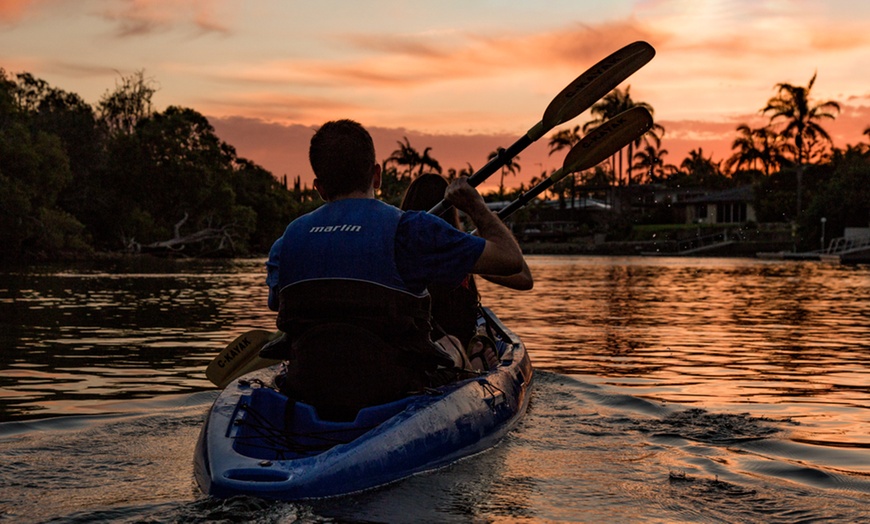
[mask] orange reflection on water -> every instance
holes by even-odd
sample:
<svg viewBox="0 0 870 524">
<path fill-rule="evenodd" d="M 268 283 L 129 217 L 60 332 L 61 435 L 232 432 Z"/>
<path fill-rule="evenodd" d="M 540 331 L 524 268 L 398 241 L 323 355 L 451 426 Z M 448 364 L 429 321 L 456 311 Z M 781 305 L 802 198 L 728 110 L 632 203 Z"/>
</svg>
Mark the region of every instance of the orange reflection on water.
<svg viewBox="0 0 870 524">
<path fill-rule="evenodd" d="M 709 407 L 730 407 L 761 412 L 779 411 L 782 415 L 813 422 L 826 437 L 841 442 L 870 444 L 870 384 L 868 320 L 870 312 L 870 268 L 735 259 L 560 257 L 528 257 L 536 280 L 535 289 L 526 293 L 505 291 L 483 281 L 480 285 L 484 304 L 492 308 L 520 335 L 530 350 L 536 368 L 591 377 L 607 383 L 630 388 L 651 399 Z"/>
</svg>

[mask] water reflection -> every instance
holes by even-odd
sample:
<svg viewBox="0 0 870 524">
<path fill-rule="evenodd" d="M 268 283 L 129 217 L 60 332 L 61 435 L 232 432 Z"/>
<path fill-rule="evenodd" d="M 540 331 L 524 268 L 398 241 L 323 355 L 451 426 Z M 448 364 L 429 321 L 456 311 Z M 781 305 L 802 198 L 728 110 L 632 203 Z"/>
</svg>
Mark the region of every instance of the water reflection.
<svg viewBox="0 0 870 524">
<path fill-rule="evenodd" d="M 574 257 L 530 257 L 536 288 L 528 293 L 510 292 L 480 281 L 484 304 L 492 308 L 526 341 L 536 367 L 613 384 L 654 400 L 735 409 L 750 405 L 756 413 L 784 414 L 813 424 L 812 433 L 798 437 L 851 445 L 870 445 L 870 424 L 866 406 L 870 404 L 870 373 L 866 365 L 870 347 L 870 268 L 753 260 Z M 0 420 L 78 413 L 102 413 L 124 410 L 123 400 L 212 388 L 203 373 L 206 364 L 235 336 L 252 328 L 272 328 L 273 316 L 267 309 L 262 259 L 215 262 L 136 260 L 8 271 L 0 275 Z"/>
<path fill-rule="evenodd" d="M 827 426 L 828 439 L 869 444 L 870 370 L 866 365 L 870 342 L 866 335 L 870 310 L 870 271 L 866 268 L 724 259 L 671 259 L 547 257 L 533 260 L 537 287 L 529 294 L 505 293 L 486 283 L 480 285 L 486 301 L 517 331 L 531 349 L 536 366 L 627 387 L 654 399 L 720 408 L 751 404 L 766 412 L 780 412 Z M 830 416 L 832 405 L 845 413 Z"/>
<path fill-rule="evenodd" d="M 0 276 L 0 371 L 0 419 L 75 413 L 107 412 L 118 409 L 117 400 L 212 387 L 203 374 L 204 366 L 231 337 L 253 327 L 268 327 L 261 260 L 218 261 L 210 262 L 133 259 L 123 262 L 93 263 L 72 269 L 51 267 L 6 272 Z"/>
</svg>

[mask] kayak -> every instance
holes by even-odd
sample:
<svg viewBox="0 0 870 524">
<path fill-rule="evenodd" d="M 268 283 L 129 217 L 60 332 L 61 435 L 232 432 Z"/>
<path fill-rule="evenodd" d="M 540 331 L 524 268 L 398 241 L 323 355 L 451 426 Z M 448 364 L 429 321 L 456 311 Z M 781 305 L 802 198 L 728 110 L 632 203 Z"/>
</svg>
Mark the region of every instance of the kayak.
<svg viewBox="0 0 870 524">
<path fill-rule="evenodd" d="M 202 492 L 218 498 L 246 495 L 275 500 L 296 500 L 344 495 L 385 485 L 418 473 L 434 470 L 495 446 L 522 418 L 527 408 L 533 371 L 524 343 L 487 308 L 482 308 L 481 320 L 497 349 L 500 363 L 488 372 L 385 404 L 363 408 L 352 422 L 321 420 L 312 406 L 291 401 L 274 387 L 275 376 L 280 372 L 281 364 L 251 372 L 227 386 L 212 405 L 201 431 L 195 451 L 195 475 Z"/>
</svg>

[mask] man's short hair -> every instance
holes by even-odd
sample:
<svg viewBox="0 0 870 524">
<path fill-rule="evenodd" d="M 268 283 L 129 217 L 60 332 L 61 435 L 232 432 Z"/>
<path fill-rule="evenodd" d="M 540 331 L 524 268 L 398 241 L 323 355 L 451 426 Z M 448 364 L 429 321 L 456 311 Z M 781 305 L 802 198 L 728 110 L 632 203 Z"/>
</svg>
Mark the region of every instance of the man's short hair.
<svg viewBox="0 0 870 524">
<path fill-rule="evenodd" d="M 309 160 L 316 177 L 330 196 L 344 195 L 357 191 L 367 191 L 372 182 L 375 151 L 371 136 L 360 123 L 348 119 L 326 122 L 316 132 L 310 141 Z"/>
</svg>

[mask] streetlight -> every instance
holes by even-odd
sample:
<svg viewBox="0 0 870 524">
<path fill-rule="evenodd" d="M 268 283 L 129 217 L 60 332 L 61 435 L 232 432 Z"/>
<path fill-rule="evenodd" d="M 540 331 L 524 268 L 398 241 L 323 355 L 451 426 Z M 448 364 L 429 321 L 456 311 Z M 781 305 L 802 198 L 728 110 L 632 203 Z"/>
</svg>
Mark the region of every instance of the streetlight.
<svg viewBox="0 0 870 524">
<path fill-rule="evenodd" d="M 826 217 L 821 217 L 820 222 L 821 220 L 821 251 L 824 252 L 825 250 L 825 225 L 827 220 Z"/>
</svg>

